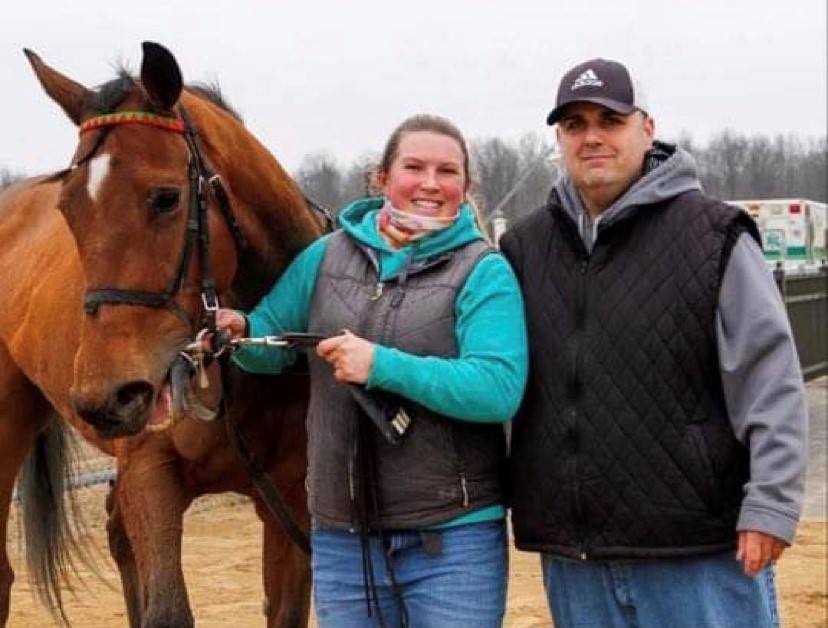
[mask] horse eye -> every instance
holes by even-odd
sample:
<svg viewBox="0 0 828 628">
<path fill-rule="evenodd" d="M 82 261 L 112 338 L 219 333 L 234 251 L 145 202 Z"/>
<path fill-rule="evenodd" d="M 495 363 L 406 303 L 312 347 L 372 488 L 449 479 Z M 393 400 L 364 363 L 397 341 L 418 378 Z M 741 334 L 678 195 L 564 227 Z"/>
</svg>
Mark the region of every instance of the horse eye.
<svg viewBox="0 0 828 628">
<path fill-rule="evenodd" d="M 152 210 L 158 215 L 167 214 L 173 212 L 178 206 L 180 194 L 180 189 L 173 187 L 161 187 L 153 190 L 148 199 L 148 203 Z"/>
</svg>

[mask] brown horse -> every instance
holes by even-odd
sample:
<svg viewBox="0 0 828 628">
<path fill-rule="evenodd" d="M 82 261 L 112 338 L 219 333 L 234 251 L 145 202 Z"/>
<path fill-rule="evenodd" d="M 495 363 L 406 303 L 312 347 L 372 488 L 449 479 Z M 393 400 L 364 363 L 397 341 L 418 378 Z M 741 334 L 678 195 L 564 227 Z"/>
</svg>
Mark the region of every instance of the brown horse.
<svg viewBox="0 0 828 628">
<path fill-rule="evenodd" d="M 223 418 L 208 422 L 182 411 L 181 390 L 171 390 L 171 366 L 192 337 L 204 313 L 204 277 L 213 278 L 221 305 L 249 308 L 256 303 L 294 255 L 322 232 L 302 195 L 271 154 L 252 136 L 214 90 L 183 86 L 176 59 L 162 46 L 145 42 L 140 81 L 125 74 L 93 91 L 58 73 L 28 50 L 27 55 L 45 91 L 83 131 L 71 167 L 59 174 L 21 182 L 0 194 L 0 285 L 4 294 L 0 315 L 0 505 L 4 539 L 14 480 L 28 453 L 31 466 L 21 481 L 29 560 L 46 603 L 63 616 L 60 589 L 71 564 L 61 544 L 68 539 L 59 500 L 64 472 L 60 416 L 77 428 L 84 437 L 117 460 L 117 479 L 107 501 L 109 546 L 120 571 L 131 627 L 193 626 L 181 565 L 182 516 L 193 499 L 206 493 L 233 491 L 250 496 L 263 523 L 263 573 L 267 626 L 306 626 L 309 609 L 309 562 L 268 511 L 230 444 L 224 418 L 232 418 L 301 525 L 307 529 L 304 420 L 308 391 L 305 374 L 263 377 L 234 374 L 234 394 Z M 0 552 L 0 626 L 7 622 L 12 574 L 4 544 Z M 210 236 L 203 255 L 182 252 L 197 218 Z M 222 185 L 213 190 L 193 169 L 194 158 L 220 175 Z M 112 112 L 141 112 L 142 123 L 109 124 Z M 200 404 L 216 406 L 217 376 L 210 371 L 212 386 Z M 183 137 L 181 118 L 186 118 L 197 136 Z M 189 210 L 194 198 L 202 200 L 202 217 Z M 232 206 L 232 217 L 218 209 Z M 167 294 L 163 303 L 150 295 Z"/>
</svg>

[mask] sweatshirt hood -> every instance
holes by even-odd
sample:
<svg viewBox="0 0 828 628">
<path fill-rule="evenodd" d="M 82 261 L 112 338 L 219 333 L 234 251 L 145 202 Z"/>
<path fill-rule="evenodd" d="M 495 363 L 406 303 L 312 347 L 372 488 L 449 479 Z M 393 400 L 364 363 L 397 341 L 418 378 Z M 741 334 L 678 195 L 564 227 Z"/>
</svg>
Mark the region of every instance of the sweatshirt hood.
<svg viewBox="0 0 828 628">
<path fill-rule="evenodd" d="M 597 230 L 615 222 L 637 207 L 644 207 L 664 201 L 691 190 L 702 190 L 694 158 L 684 149 L 659 141 L 654 141 L 652 149 L 646 154 L 643 175 L 591 224 L 588 216 L 574 183 L 567 173 L 555 186 L 554 190 L 562 206 L 578 227 L 579 233 L 590 251 L 594 242 Z M 586 232 L 591 229 L 592 234 Z"/>
<path fill-rule="evenodd" d="M 338 216 L 339 225 L 346 233 L 357 241 L 380 252 L 395 254 L 406 249 L 411 249 L 414 259 L 422 259 L 454 249 L 475 240 L 484 238 L 477 226 L 474 213 L 466 202 L 461 205 L 457 220 L 449 226 L 437 231 L 399 250 L 392 248 L 379 233 L 377 225 L 377 216 L 385 201 L 380 197 L 370 197 L 355 201 L 343 209 Z"/>
</svg>

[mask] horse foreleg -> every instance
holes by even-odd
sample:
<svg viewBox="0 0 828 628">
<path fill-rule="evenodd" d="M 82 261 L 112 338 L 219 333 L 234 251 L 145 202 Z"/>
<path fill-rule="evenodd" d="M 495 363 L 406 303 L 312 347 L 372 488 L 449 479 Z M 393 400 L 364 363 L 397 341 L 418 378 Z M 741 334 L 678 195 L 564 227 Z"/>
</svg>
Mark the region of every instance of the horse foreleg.
<svg viewBox="0 0 828 628">
<path fill-rule="evenodd" d="M 267 509 L 258 497 L 256 503 L 256 510 L 263 523 L 264 534 L 263 551 L 263 575 L 265 595 L 264 608 L 268 628 L 303 628 L 307 626 L 310 608 L 311 575 L 309 558 L 285 533 L 281 525 Z M 284 497 L 301 526 L 307 530 L 306 494 L 301 480 Z"/>
<path fill-rule="evenodd" d="M 106 508 L 108 516 L 107 529 L 110 554 L 118 567 L 122 583 L 124 597 L 126 603 L 130 628 L 141 628 L 141 590 L 139 577 L 132 547 L 126 531 L 117 499 L 118 484 L 113 484 L 106 499 Z"/>
<path fill-rule="evenodd" d="M 131 546 L 140 586 L 140 595 L 125 588 L 125 595 L 140 599 L 140 628 L 192 628 L 194 624 L 183 576 L 181 557 L 183 514 L 190 502 L 178 473 L 175 459 L 152 451 L 132 451 L 123 469 L 119 469 L 118 489 L 115 495 L 116 506 Z M 121 540 L 116 537 L 116 549 L 124 551 Z M 139 613 L 130 609 L 130 616 L 137 620 Z M 135 579 L 131 578 L 129 586 L 134 586 Z"/>
</svg>

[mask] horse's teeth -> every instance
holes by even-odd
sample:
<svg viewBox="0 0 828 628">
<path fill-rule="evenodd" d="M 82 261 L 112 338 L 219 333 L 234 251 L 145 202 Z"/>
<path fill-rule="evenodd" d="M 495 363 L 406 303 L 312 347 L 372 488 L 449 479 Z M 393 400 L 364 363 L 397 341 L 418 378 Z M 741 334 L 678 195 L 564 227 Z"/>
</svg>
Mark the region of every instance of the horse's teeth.
<svg viewBox="0 0 828 628">
<path fill-rule="evenodd" d="M 162 422 L 153 424 L 147 424 L 145 429 L 150 432 L 157 432 L 165 430 L 172 425 L 172 419 L 169 417 Z"/>
</svg>

